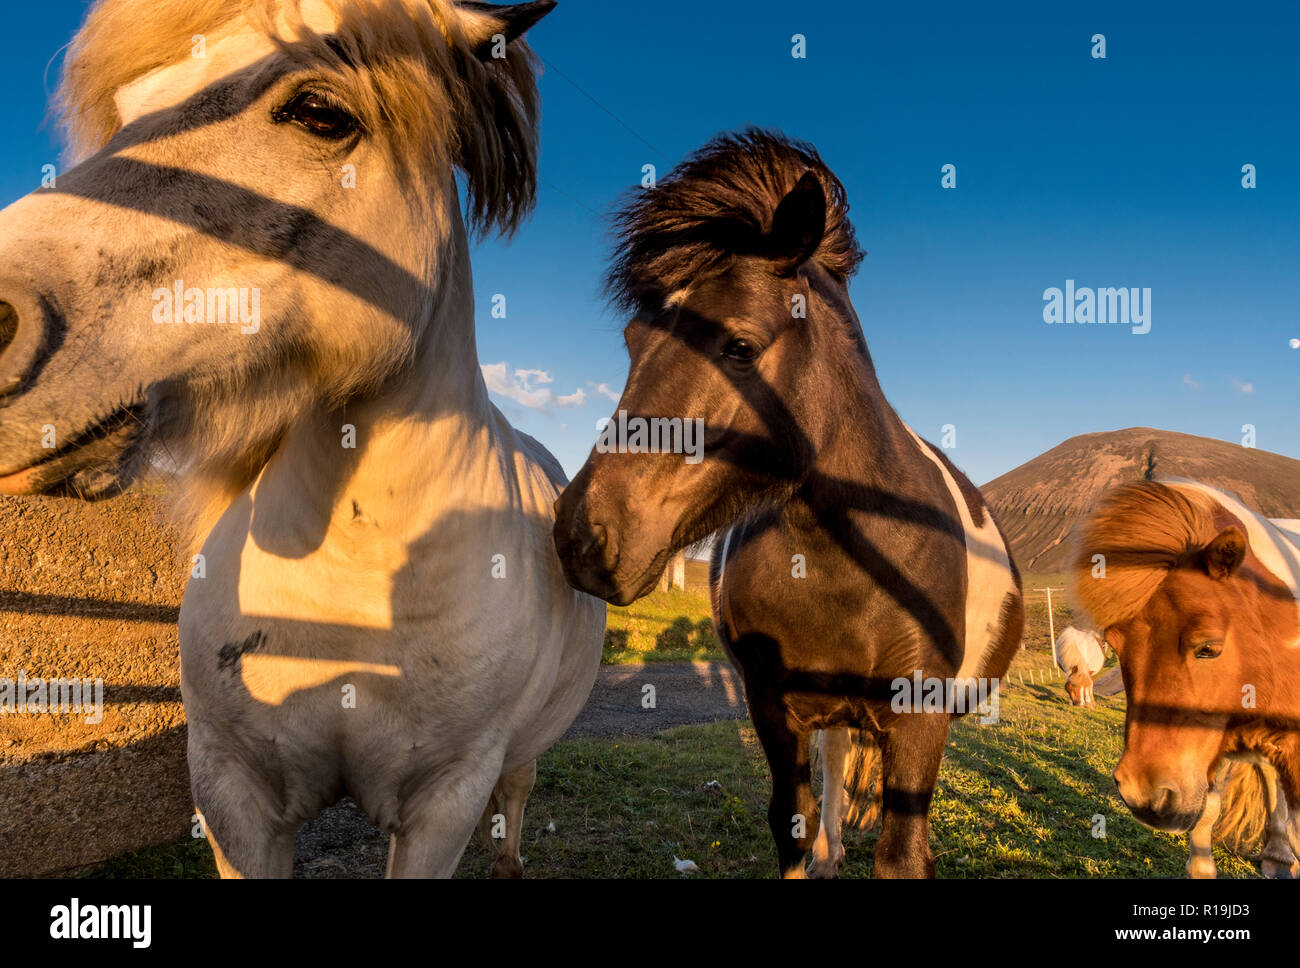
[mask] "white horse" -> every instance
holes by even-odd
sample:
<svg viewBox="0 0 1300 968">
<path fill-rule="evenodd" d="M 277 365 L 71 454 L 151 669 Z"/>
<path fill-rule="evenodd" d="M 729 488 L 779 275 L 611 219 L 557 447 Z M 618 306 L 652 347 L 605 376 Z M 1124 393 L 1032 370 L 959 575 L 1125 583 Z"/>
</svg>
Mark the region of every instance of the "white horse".
<svg viewBox="0 0 1300 968">
<path fill-rule="evenodd" d="M 100 0 L 70 48 L 60 100 L 79 164 L 0 213 L 0 494 L 60 491 L 92 498 L 117 491 L 161 454 L 179 471 L 173 491 L 201 544 L 180 616 L 181 656 L 193 794 L 223 876 L 290 876 L 297 826 L 347 792 L 390 834 L 389 876 L 451 876 L 481 815 L 496 845 L 495 875 L 518 876 L 522 813 L 539 757 L 575 719 L 594 681 L 603 640 L 604 604 L 567 587 L 552 544 L 553 504 L 565 480 L 557 463 L 536 441 L 515 431 L 490 402 L 476 358 L 467 229 L 457 200 L 456 169 L 465 175 L 472 223 L 512 231 L 534 202 L 536 153 L 536 60 L 519 37 L 554 5 L 548 0 L 508 7 L 426 0 Z"/>
<path fill-rule="evenodd" d="M 1067 676 L 1065 686 L 1072 705 L 1091 707 L 1095 705 L 1093 693 L 1094 680 L 1105 664 L 1105 653 L 1100 635 L 1093 631 L 1068 626 L 1057 638 L 1054 644 L 1054 656 L 1056 664 Z"/>
</svg>

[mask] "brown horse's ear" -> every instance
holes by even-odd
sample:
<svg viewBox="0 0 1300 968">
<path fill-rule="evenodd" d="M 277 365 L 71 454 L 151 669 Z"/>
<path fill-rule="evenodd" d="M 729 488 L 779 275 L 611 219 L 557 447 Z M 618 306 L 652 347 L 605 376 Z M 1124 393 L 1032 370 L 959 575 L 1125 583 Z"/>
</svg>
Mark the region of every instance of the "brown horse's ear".
<svg viewBox="0 0 1300 968">
<path fill-rule="evenodd" d="M 456 4 L 459 9 L 475 15 L 482 21 L 470 30 L 475 43 L 474 51 L 480 59 L 486 60 L 502 56 L 501 47 L 521 37 L 557 5 L 556 0 L 533 0 L 529 2 L 511 5 L 504 5 L 462 0 Z"/>
<path fill-rule="evenodd" d="M 779 204 L 774 214 L 769 238 L 772 253 L 783 263 L 782 272 L 791 272 L 814 254 L 821 243 L 826 230 L 827 205 L 825 193 L 820 180 L 813 171 L 807 171 Z"/>
<path fill-rule="evenodd" d="M 1217 580 L 1224 580 L 1231 576 L 1244 562 L 1247 549 L 1247 540 L 1242 531 L 1235 526 L 1228 526 L 1201 551 L 1201 561 L 1209 575 Z"/>
</svg>

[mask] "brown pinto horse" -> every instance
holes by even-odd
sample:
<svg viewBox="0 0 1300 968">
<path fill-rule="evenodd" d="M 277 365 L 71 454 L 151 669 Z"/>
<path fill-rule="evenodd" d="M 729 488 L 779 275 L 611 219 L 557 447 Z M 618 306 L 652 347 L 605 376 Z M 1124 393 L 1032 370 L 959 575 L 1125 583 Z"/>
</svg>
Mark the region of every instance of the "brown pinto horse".
<svg viewBox="0 0 1300 968">
<path fill-rule="evenodd" d="M 745 684 L 748 707 L 774 777 L 769 819 L 783 876 L 800 878 L 819 823 L 810 785 L 810 737 L 820 729 L 827 761 L 826 811 L 837 819 L 816 843 L 833 845 L 812 871 L 828 877 L 839 868 L 839 769 L 848 765 L 856 800 L 874 795 L 873 769 L 854 769 L 850 738 L 879 749 L 884 825 L 873 857 L 876 876 L 933 876 L 928 812 L 953 712 L 952 694 L 1003 675 L 1020 641 L 1024 616 L 1020 580 L 1001 534 L 979 493 L 939 450 L 921 440 L 892 410 L 879 385 L 846 284 L 861 260 L 842 186 L 812 148 L 754 130 L 713 140 L 620 213 L 621 245 L 608 282 L 617 302 L 634 316 L 625 333 L 632 364 L 617 415 L 557 505 L 556 543 L 571 584 L 620 605 L 650 592 L 672 552 L 717 531 L 711 577 L 715 624 Z M 947 689 L 946 703 L 930 706 L 903 694 L 915 680 Z M 693 426 L 702 428 L 702 448 L 679 447 Z"/>
<path fill-rule="evenodd" d="M 1231 495 L 1196 482 L 1170 480 L 1137 482 L 1116 488 L 1100 504 L 1081 528 L 1072 577 L 1073 594 L 1119 656 L 1128 697 L 1124 752 L 1114 775 L 1121 796 L 1137 818 L 1157 829 L 1187 831 L 1213 806 L 1215 773 L 1224 758 L 1263 761 L 1277 773 L 1277 794 L 1246 799 L 1276 844 L 1283 824 L 1293 852 L 1300 853 L 1300 543 Z M 1281 855 L 1273 873 L 1286 876 Z"/>
</svg>

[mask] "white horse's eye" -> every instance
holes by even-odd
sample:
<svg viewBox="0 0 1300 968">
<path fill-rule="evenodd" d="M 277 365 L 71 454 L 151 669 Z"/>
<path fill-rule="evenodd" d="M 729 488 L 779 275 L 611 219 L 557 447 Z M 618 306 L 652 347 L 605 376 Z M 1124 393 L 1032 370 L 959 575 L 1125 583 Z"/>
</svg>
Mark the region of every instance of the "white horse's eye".
<svg viewBox="0 0 1300 968">
<path fill-rule="evenodd" d="M 316 136 L 330 140 L 341 140 L 354 132 L 359 126 L 359 121 L 323 92 L 309 91 L 300 92 L 274 114 L 275 123 L 293 122 Z"/>
</svg>

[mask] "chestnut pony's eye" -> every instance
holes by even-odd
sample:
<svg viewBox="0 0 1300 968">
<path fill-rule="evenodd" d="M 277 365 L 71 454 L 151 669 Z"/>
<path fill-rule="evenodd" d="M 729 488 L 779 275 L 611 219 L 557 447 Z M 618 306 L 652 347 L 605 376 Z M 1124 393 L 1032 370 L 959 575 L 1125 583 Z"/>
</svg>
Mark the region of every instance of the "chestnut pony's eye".
<svg viewBox="0 0 1300 968">
<path fill-rule="evenodd" d="M 1217 657 L 1222 653 L 1223 647 L 1223 640 L 1205 640 L 1196 644 L 1194 648 L 1194 656 L 1198 659 L 1212 659 Z"/>
<path fill-rule="evenodd" d="M 726 346 L 723 351 L 723 356 L 737 361 L 746 362 L 752 361 L 758 354 L 757 349 L 749 342 L 741 338 L 733 338 Z"/>
<path fill-rule="evenodd" d="M 356 130 L 359 125 L 358 121 L 331 98 L 323 93 L 308 90 L 297 94 L 273 115 L 276 123 L 293 122 L 315 136 L 329 140 L 341 140 Z"/>
</svg>

